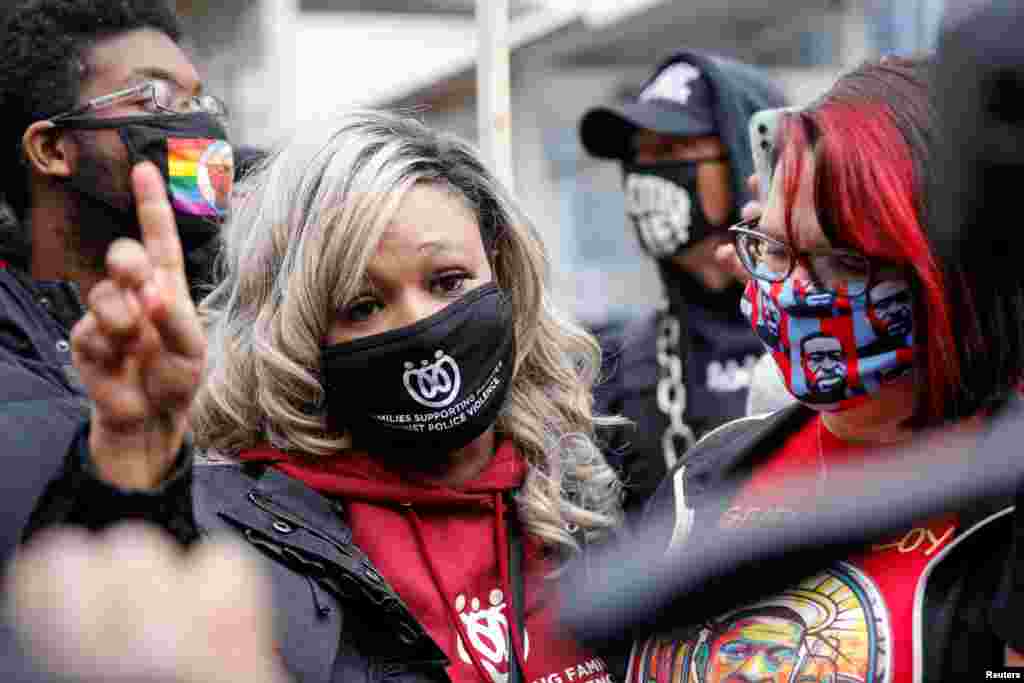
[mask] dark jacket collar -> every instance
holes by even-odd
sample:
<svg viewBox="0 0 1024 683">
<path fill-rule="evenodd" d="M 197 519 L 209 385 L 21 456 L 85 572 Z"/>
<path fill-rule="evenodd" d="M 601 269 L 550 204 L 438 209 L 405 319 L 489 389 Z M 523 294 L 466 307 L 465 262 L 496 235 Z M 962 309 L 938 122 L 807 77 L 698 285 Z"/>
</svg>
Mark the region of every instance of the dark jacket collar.
<svg viewBox="0 0 1024 683">
<path fill-rule="evenodd" d="M 84 315 L 85 309 L 81 301 L 79 290 L 75 283 L 68 281 L 52 281 L 36 280 L 14 263 L 6 262 L 4 270 L 10 274 L 32 297 L 38 304 L 68 332 Z"/>
<path fill-rule="evenodd" d="M 446 662 L 446 657 L 401 599 L 382 577 L 367 556 L 352 541 L 352 532 L 346 521 L 346 513 L 341 503 L 323 496 L 302 483 L 262 463 L 199 465 L 195 471 L 195 504 L 197 523 L 204 528 L 215 527 L 214 518 L 227 522 L 255 545 L 298 572 L 323 583 L 327 588 L 389 633 L 389 647 L 380 654 L 383 658 L 431 665 Z"/>
<path fill-rule="evenodd" d="M 709 433 L 702 442 L 688 454 L 686 462 L 685 487 L 689 507 L 702 508 L 711 492 L 722 504 L 713 508 L 717 510 L 724 509 L 735 494 L 749 479 L 754 469 L 781 446 L 786 439 L 817 414 L 799 402 L 766 416 L 744 418 L 724 426 L 717 431 Z M 970 505 L 960 510 L 962 528 L 966 528 L 1013 504 L 1012 496 L 998 495 L 971 501 Z M 1002 407 L 1003 411 L 1022 406 L 1022 401 L 1015 396 Z M 983 448 L 986 441 L 982 440 L 978 448 Z"/>
<path fill-rule="evenodd" d="M 709 433 L 686 457 L 686 493 L 688 499 L 695 502 L 701 497 L 712 491 L 720 495 L 722 486 L 731 482 L 733 487 L 746 481 L 755 466 L 778 448 L 787 437 L 816 415 L 814 411 L 799 403 L 795 403 L 769 415 L 742 418 Z"/>
</svg>

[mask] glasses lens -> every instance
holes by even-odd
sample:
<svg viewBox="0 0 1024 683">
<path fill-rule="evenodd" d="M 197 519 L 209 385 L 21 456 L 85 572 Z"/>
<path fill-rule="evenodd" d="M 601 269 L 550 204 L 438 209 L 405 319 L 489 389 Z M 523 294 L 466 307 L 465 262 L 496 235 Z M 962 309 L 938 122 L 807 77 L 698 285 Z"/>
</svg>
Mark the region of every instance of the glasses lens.
<svg viewBox="0 0 1024 683">
<path fill-rule="evenodd" d="M 839 251 L 833 251 L 812 255 L 811 260 L 814 271 L 817 276 L 830 291 L 837 293 L 845 293 L 850 296 L 859 296 L 865 292 L 870 278 L 870 263 L 866 257 L 855 252 Z"/>
<path fill-rule="evenodd" d="M 223 101 L 212 95 L 203 95 L 195 98 L 197 107 L 201 111 L 214 116 L 223 117 L 227 116 L 227 108 Z"/>
<path fill-rule="evenodd" d="M 188 96 L 182 96 L 171 84 L 161 80 L 153 80 L 151 84 L 151 96 L 157 110 L 168 112 L 183 113 L 193 113 L 202 112 L 216 116 L 223 117 L 227 115 L 227 108 L 220 99 L 212 95 Z"/>
<path fill-rule="evenodd" d="M 151 98 L 156 111 L 178 111 L 180 108 L 180 101 L 176 96 L 173 86 L 167 82 L 162 80 L 153 80 L 148 83 L 146 92 Z"/>
<path fill-rule="evenodd" d="M 735 232 L 735 246 L 741 262 L 754 278 L 775 282 L 784 280 L 791 270 L 792 262 L 792 255 L 789 249 L 783 244 L 757 234 L 746 232 Z"/>
</svg>

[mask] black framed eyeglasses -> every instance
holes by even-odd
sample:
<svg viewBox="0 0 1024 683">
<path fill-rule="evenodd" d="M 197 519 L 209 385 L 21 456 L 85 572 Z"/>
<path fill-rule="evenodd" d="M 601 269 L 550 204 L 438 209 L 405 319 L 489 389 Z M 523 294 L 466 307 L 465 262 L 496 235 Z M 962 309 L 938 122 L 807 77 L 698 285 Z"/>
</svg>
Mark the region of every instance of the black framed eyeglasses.
<svg viewBox="0 0 1024 683">
<path fill-rule="evenodd" d="M 225 119 L 229 113 L 223 101 L 212 95 L 205 94 L 196 96 L 192 95 L 182 96 L 172 83 L 164 80 L 154 79 L 105 95 L 94 98 L 83 104 L 70 110 L 49 118 L 49 122 L 57 124 L 66 121 L 82 118 L 91 113 L 119 104 L 133 102 L 144 102 L 148 111 L 154 114 L 181 114 L 202 112 Z"/>
<path fill-rule="evenodd" d="M 782 282 L 790 276 L 798 263 L 803 263 L 809 270 L 816 286 L 835 294 L 844 293 L 851 297 L 862 295 L 871 284 L 873 273 L 872 262 L 868 257 L 855 251 L 843 249 L 821 249 L 798 251 L 789 244 L 775 239 L 759 231 L 759 218 L 741 222 L 730 228 L 729 232 L 740 261 L 753 278 L 769 282 Z"/>
</svg>

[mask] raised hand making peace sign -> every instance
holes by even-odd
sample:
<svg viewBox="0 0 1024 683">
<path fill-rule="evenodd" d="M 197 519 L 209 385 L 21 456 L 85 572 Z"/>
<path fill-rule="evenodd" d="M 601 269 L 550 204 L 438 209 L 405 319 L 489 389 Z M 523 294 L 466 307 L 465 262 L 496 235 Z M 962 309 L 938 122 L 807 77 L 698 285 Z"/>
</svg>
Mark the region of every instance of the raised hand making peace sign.
<svg viewBox="0 0 1024 683">
<path fill-rule="evenodd" d="M 183 255 L 172 210 L 159 169 L 147 161 L 133 168 L 132 183 L 143 242 L 121 238 L 110 247 L 106 257 L 107 278 L 93 288 L 88 298 L 88 313 L 74 328 L 71 339 L 74 362 L 93 401 L 89 446 L 96 471 L 106 481 L 122 488 L 145 489 L 155 488 L 167 475 L 182 444 L 187 427 L 187 412 L 202 380 L 205 358 L 205 339 L 186 281 Z"/>
</svg>

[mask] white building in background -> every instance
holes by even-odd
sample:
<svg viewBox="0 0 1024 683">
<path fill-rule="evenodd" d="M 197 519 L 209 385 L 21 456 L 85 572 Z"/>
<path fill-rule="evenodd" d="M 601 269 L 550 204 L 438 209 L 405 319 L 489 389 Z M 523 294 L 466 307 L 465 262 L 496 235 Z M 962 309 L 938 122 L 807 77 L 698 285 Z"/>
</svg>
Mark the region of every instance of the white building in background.
<svg viewBox="0 0 1024 683">
<path fill-rule="evenodd" d="M 822 92 L 841 70 L 878 53 L 904 53 L 930 46 L 937 30 L 943 0 L 512 0 L 512 117 L 513 161 L 516 187 L 549 245 L 556 295 L 584 318 L 596 320 L 655 305 L 660 297 L 660 283 L 626 227 L 617 165 L 587 158 L 578 141 L 577 124 L 586 108 L 617 101 L 633 92 L 657 60 L 681 46 L 704 49 L 766 67 L 798 104 Z M 356 105 L 409 108 L 431 125 L 475 139 L 475 27 L 470 0 L 177 0 L 199 61 L 212 91 L 226 96 L 233 113 L 232 133 L 237 141 L 269 145 L 298 126 Z"/>
</svg>

